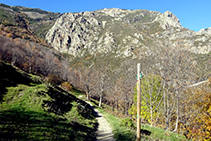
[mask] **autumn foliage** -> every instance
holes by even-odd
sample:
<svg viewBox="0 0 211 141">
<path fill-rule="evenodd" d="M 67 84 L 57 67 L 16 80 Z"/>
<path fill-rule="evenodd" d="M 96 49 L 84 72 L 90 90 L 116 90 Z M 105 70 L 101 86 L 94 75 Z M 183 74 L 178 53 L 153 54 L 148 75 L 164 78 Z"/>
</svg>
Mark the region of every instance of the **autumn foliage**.
<svg viewBox="0 0 211 141">
<path fill-rule="evenodd" d="M 61 86 L 63 86 L 61 87 L 67 91 L 73 90 L 72 89 L 72 87 L 70 83 L 68 82 L 62 82 Z"/>
<path fill-rule="evenodd" d="M 71 74 L 67 66 L 68 65 L 61 62 L 65 59 L 60 58 L 62 57 L 55 56 L 55 55 L 54 51 L 53 51 L 48 48 L 38 44 L 20 39 L 13 39 L 2 36 L 0 36 L 0 52 L 1 60 L 12 64 L 12 65 L 17 67 L 25 71 L 30 73 L 39 75 L 43 77 L 48 77 L 48 80 L 53 83 L 60 83 L 62 79 L 71 81 L 71 79 L 67 76 L 63 75 L 67 73 Z"/>
<path fill-rule="evenodd" d="M 186 125 L 188 132 L 187 137 L 192 140 L 211 140 L 211 89 L 209 88 L 197 88 L 189 90 L 188 91 L 190 95 L 188 102 L 187 100 L 187 105 L 189 105 L 189 113 L 188 111 L 189 116 L 188 121 L 186 124 Z"/>
</svg>

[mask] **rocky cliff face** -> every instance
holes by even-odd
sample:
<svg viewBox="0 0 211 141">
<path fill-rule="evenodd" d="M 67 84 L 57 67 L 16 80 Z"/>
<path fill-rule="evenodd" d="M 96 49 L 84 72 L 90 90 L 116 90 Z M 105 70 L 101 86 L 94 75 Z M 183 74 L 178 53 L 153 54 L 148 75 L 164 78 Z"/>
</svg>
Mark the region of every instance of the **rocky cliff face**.
<svg viewBox="0 0 211 141">
<path fill-rule="evenodd" d="M 91 54 L 112 52 L 117 54 L 117 56 L 122 56 L 126 57 L 131 56 L 135 56 L 135 53 L 141 53 L 141 50 L 151 50 L 152 46 L 155 47 L 160 45 L 166 43 L 173 45 L 179 40 L 183 42 L 187 46 L 195 53 L 209 53 L 211 50 L 211 29 L 203 29 L 198 32 L 196 32 L 186 29 L 180 25 L 179 19 L 175 15 L 169 11 L 162 13 L 152 11 L 144 10 L 125 10 L 114 8 L 88 12 L 72 13 L 67 13 L 63 14 L 60 18 L 58 18 L 54 25 L 48 32 L 46 35 L 46 39 L 48 43 L 52 45 L 55 49 L 61 51 L 59 52 L 67 53 L 74 56 L 81 56 L 87 53 Z"/>
</svg>

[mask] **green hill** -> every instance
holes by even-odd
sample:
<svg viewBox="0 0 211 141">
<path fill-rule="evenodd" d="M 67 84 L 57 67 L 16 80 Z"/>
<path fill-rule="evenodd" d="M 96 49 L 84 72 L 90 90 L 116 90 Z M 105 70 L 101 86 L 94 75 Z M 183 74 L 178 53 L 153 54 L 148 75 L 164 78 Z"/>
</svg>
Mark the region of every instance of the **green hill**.
<svg viewBox="0 0 211 141">
<path fill-rule="evenodd" d="M 95 139 L 94 133 L 97 127 L 97 123 L 93 115 L 93 111 L 88 104 L 80 100 L 71 94 L 65 91 L 57 86 L 53 86 L 50 84 L 42 83 L 39 77 L 30 75 L 18 70 L 7 64 L 0 62 L 0 130 L 0 140 L 86 140 L 91 140 Z"/>
</svg>

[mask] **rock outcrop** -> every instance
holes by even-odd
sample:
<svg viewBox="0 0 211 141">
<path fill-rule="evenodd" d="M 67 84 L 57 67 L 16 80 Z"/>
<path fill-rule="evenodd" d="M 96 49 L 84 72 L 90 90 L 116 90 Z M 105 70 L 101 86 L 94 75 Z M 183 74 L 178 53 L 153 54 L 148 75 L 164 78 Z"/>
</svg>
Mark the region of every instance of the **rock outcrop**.
<svg viewBox="0 0 211 141">
<path fill-rule="evenodd" d="M 155 21 L 156 21 L 156 20 L 160 22 L 161 27 L 164 29 L 168 29 L 172 27 L 179 28 L 181 28 L 180 22 L 178 18 L 172 13 L 170 11 L 166 11 L 166 12 L 158 16 Z"/>
<path fill-rule="evenodd" d="M 42 14 L 35 12 L 27 12 L 23 11 L 22 13 L 24 13 L 29 16 L 29 17 L 33 19 L 43 18 L 48 14 Z"/>
<path fill-rule="evenodd" d="M 61 52 L 70 54 L 74 56 L 83 55 L 86 53 L 92 54 L 113 52 L 117 54 L 117 56 L 125 56 L 123 57 L 133 56 L 138 53 L 142 54 L 144 49 L 149 51 L 153 47 L 159 46 L 164 43 L 174 45 L 177 40 L 184 42 L 184 45 L 189 47 L 194 53 L 209 53 L 211 50 L 210 42 L 211 44 L 211 28 L 201 30 L 197 32 L 192 31 L 181 26 L 179 19 L 175 15 L 169 11 L 163 13 L 145 10 L 125 10 L 114 8 L 88 12 L 72 13 L 65 13 L 55 22 L 54 26 L 50 29 L 46 35 L 46 39 L 48 43 Z"/>
</svg>

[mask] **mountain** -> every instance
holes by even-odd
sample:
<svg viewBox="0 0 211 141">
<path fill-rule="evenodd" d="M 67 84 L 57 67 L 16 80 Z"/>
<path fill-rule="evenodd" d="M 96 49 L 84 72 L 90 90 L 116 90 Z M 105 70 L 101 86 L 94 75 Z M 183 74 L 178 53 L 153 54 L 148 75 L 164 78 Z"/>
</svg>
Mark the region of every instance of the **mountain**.
<svg viewBox="0 0 211 141">
<path fill-rule="evenodd" d="M 45 44 L 45 40 L 54 48 L 60 52 L 67 53 L 73 56 L 82 56 L 86 54 L 96 55 L 98 53 L 107 53 L 109 52 L 114 53 L 118 56 L 135 58 L 139 54 L 152 52 L 153 48 L 163 46 L 163 44 L 167 44 L 174 45 L 178 41 L 182 41 L 184 45 L 188 47 L 192 52 L 200 54 L 206 54 L 210 52 L 211 48 L 210 44 L 211 28 L 203 29 L 197 32 L 182 27 L 178 18 L 174 14 L 169 11 L 163 13 L 145 10 L 128 10 L 115 8 L 96 10 L 96 11 L 73 13 L 67 13 L 63 14 L 46 11 L 36 8 L 28 8 L 20 6 L 11 6 L 3 4 L 0 4 L 0 34 L 3 35 L 15 38 L 21 38 L 35 42 Z"/>
<path fill-rule="evenodd" d="M 20 38 L 28 40 L 39 43 L 44 43 L 45 38 L 44 40 L 46 34 L 51 27 L 52 27 L 56 20 L 61 14 L 59 13 L 55 13 L 44 11 L 40 9 L 36 8 L 37 9 L 32 8 L 28 8 L 20 6 L 11 6 L 3 4 L 0 4 L 0 34 L 3 35 L 14 38 Z"/>
<path fill-rule="evenodd" d="M 28 8 L 20 6 L 11 6 L 3 4 L 0 4 L 0 35 L 6 36 L 14 39 L 16 38 L 20 38 L 41 44 L 49 47 L 62 54 L 70 60 L 69 65 L 73 67 L 80 66 L 93 66 L 98 69 L 106 66 L 108 70 L 114 71 L 118 73 L 123 70 L 118 68 L 125 66 L 132 69 L 130 71 L 136 72 L 134 68 L 132 68 L 132 64 L 137 62 L 145 57 L 149 58 L 152 61 L 146 61 L 146 64 L 155 60 L 154 56 L 162 56 L 161 53 L 163 48 L 172 47 L 178 47 L 184 50 L 190 50 L 196 58 L 195 62 L 201 70 L 205 70 L 209 73 L 209 63 L 210 61 L 209 56 L 211 48 L 211 28 L 203 29 L 197 32 L 188 29 L 181 26 L 179 19 L 175 15 L 169 11 L 163 13 L 146 10 L 128 10 L 115 8 L 73 13 L 66 13 L 62 14 L 45 11 L 37 8 Z"/>
<path fill-rule="evenodd" d="M 158 48 L 164 44 L 175 45 L 177 41 L 181 41 L 186 46 L 194 53 L 203 54 L 208 54 L 211 50 L 211 28 L 203 29 L 198 32 L 192 31 L 181 26 L 178 18 L 174 14 L 169 11 L 162 13 L 153 11 L 143 10 L 126 10 L 114 8 L 88 12 L 72 13 L 66 13 L 57 19 L 53 26 L 46 35 L 46 41 L 56 49 L 63 53 L 67 53 L 73 56 L 82 56 L 88 53 L 89 54 L 95 55 L 98 53 L 114 53 L 118 56 L 129 57 L 131 56 L 136 57 L 135 53 L 136 54 L 144 54 L 143 50 L 147 50 L 147 52 L 152 52 L 153 48 Z"/>
</svg>

